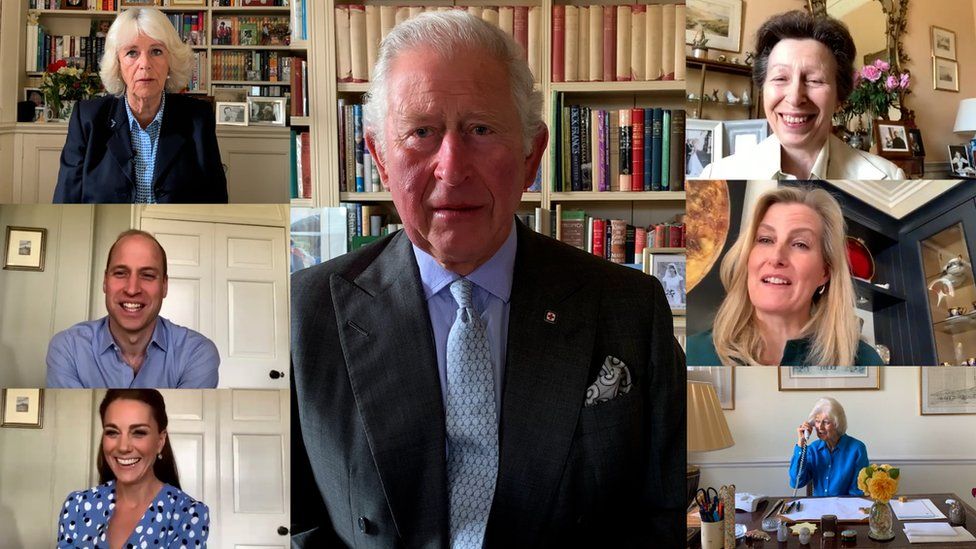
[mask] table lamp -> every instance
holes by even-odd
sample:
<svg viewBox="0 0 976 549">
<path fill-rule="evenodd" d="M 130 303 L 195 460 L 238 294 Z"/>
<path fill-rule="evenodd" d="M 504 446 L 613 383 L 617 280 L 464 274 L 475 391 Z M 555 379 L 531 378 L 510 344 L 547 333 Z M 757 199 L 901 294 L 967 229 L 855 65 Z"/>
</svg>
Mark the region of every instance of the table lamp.
<svg viewBox="0 0 976 549">
<path fill-rule="evenodd" d="M 714 386 L 708 382 L 687 381 L 687 452 L 713 451 L 731 447 L 734 443 Z M 690 505 L 698 488 L 700 477 L 700 467 L 688 463 L 686 476 L 689 501 Z"/>
<path fill-rule="evenodd" d="M 953 131 L 958 133 L 967 132 L 976 132 L 976 98 L 969 98 L 961 101 L 958 110 Z"/>
</svg>

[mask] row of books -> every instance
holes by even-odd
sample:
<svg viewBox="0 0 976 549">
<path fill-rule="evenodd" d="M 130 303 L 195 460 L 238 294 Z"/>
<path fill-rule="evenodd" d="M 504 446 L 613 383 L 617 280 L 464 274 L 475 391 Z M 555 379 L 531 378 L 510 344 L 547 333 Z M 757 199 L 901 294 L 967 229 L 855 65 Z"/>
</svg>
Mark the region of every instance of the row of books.
<svg viewBox="0 0 976 549">
<path fill-rule="evenodd" d="M 309 116 L 310 111 L 308 97 L 308 62 L 305 58 L 294 57 L 291 61 L 290 79 L 291 99 L 290 116 Z"/>
<path fill-rule="evenodd" d="M 289 6 L 289 0 L 211 0 L 213 6 L 224 7 L 270 7 Z"/>
<path fill-rule="evenodd" d="M 192 46 L 198 46 L 205 45 L 204 39 L 205 23 L 205 13 L 202 11 L 192 13 L 167 13 L 166 16 L 174 26 L 183 42 Z"/>
<path fill-rule="evenodd" d="M 456 9 L 464 10 L 496 25 L 511 36 L 522 46 L 523 54 L 533 74 L 538 76 L 540 35 L 540 6 L 438 6 L 411 6 L 341 5 L 335 7 L 337 79 L 341 82 L 366 82 L 372 78 L 373 67 L 376 61 L 380 42 L 395 26 L 428 10 L 442 11 Z"/>
<path fill-rule="evenodd" d="M 237 93 L 244 89 L 244 97 L 248 96 L 259 97 L 290 97 L 288 86 L 272 85 L 250 85 L 243 87 L 239 85 L 229 84 L 220 84 L 214 86 L 214 91 L 215 97 L 222 90 L 233 90 Z M 239 102 L 238 99 L 233 99 L 234 102 Z"/>
<path fill-rule="evenodd" d="M 311 152 L 310 134 L 308 130 L 302 131 L 292 129 L 290 144 L 290 188 L 291 198 L 312 198 L 311 162 L 310 158 Z"/>
<path fill-rule="evenodd" d="M 556 151 L 553 157 L 553 170 L 552 191 L 557 192 L 584 191 L 684 191 L 684 147 L 685 111 L 659 108 L 626 108 L 618 110 L 597 109 L 579 105 L 562 106 L 563 96 L 558 93 L 553 105 L 556 110 L 554 129 Z"/>
<path fill-rule="evenodd" d="M 341 202 L 340 207 L 345 209 L 346 217 L 346 230 L 349 251 L 355 250 L 380 238 L 403 228 L 403 224 L 395 222 L 395 216 L 386 214 L 383 206 L 371 204 L 365 204 L 346 202 Z"/>
<path fill-rule="evenodd" d="M 293 58 L 283 52 L 273 51 L 239 51 L 217 50 L 213 52 L 212 80 L 251 81 L 280 82 L 284 85 L 290 83 Z"/>
<path fill-rule="evenodd" d="M 54 10 L 58 9 L 75 10 L 114 11 L 118 9 L 118 0 L 81 0 L 82 7 L 78 7 L 78 2 L 66 0 L 28 0 L 28 9 L 49 9 Z"/>
<path fill-rule="evenodd" d="M 584 210 L 563 210 L 561 205 L 557 205 L 555 215 L 556 238 L 566 243 L 615 263 L 630 264 L 641 264 L 643 248 L 683 248 L 685 244 L 685 230 L 682 222 L 654 224 L 646 227 L 633 225 L 622 219 L 605 219 L 588 216 Z"/>
<path fill-rule="evenodd" d="M 241 45 L 246 46 L 265 45 L 288 45 L 290 41 L 290 21 L 289 16 L 222 16 L 213 18 L 212 45 Z"/>
<path fill-rule="evenodd" d="M 684 39 L 686 19 L 686 10 L 684 4 L 618 5 L 602 5 L 582 6 L 555 4 L 552 13 L 552 78 L 553 82 L 594 81 L 630 81 L 685 80 L 685 54 Z"/>
<path fill-rule="evenodd" d="M 99 67 L 99 62 L 104 51 L 105 37 L 83 36 L 51 35 L 34 21 L 27 24 L 26 57 L 26 71 L 31 72 L 44 71 L 49 64 L 62 59 L 70 66 L 95 72 Z"/>
<path fill-rule="evenodd" d="M 191 72 L 190 79 L 187 86 L 187 91 L 195 92 L 206 91 L 208 86 L 208 59 L 207 52 L 203 51 L 194 51 L 191 63 Z"/>
</svg>

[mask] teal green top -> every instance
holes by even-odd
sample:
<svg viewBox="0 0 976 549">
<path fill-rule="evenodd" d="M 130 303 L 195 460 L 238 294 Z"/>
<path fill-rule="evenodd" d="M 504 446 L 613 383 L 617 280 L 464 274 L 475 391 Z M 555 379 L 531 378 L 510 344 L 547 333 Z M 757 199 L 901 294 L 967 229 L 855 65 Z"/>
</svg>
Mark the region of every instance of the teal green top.
<svg viewBox="0 0 976 549">
<path fill-rule="evenodd" d="M 720 366 L 723 365 L 715 350 L 712 338 L 712 330 L 708 330 L 689 337 L 686 345 L 687 366 Z M 780 366 L 801 366 L 808 365 L 807 360 L 811 340 L 805 338 L 787 341 Z M 880 366 L 885 364 L 874 348 L 862 340 L 859 342 L 853 366 Z"/>
</svg>

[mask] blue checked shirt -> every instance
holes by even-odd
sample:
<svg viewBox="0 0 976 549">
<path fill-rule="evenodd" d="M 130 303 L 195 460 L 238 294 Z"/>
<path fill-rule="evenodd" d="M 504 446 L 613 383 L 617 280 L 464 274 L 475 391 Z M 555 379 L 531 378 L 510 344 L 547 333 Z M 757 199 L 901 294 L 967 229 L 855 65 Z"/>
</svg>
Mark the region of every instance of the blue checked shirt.
<svg viewBox="0 0 976 549">
<path fill-rule="evenodd" d="M 135 162 L 135 176 L 136 186 L 135 203 L 156 203 L 152 185 L 159 137 L 165 105 L 165 93 L 163 93 L 160 107 L 155 117 L 144 131 L 133 114 L 126 99 L 124 102 L 130 126 L 130 140 Z"/>
</svg>

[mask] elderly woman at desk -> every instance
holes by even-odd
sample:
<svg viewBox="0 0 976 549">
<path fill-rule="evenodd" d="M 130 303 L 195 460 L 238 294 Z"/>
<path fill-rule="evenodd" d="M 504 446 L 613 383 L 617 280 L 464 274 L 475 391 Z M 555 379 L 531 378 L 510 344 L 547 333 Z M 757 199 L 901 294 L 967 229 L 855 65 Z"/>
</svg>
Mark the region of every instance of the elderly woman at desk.
<svg viewBox="0 0 976 549">
<path fill-rule="evenodd" d="M 108 390 L 99 408 L 103 431 L 97 457 L 99 486 L 70 493 L 60 511 L 57 547 L 107 547 L 112 549 L 124 547 L 205 547 L 209 533 L 209 512 L 207 506 L 181 491 L 174 455 L 167 432 L 168 420 L 162 395 L 154 389 Z"/>
<path fill-rule="evenodd" d="M 119 14 L 107 33 L 100 71 L 102 81 L 109 95 L 80 102 L 72 112 L 53 200 L 57 203 L 228 203 L 228 192 L 215 131 L 215 118 L 209 103 L 177 93 L 185 88 L 190 78 L 193 60 L 192 49 L 181 41 L 172 24 L 159 10 L 151 8 L 130 8 Z"/>
<path fill-rule="evenodd" d="M 807 420 L 797 428 L 797 444 L 794 449 L 790 465 L 790 488 L 800 488 L 812 482 L 814 497 L 826 496 L 863 495 L 862 491 L 856 486 L 859 471 L 870 464 L 864 443 L 846 434 L 847 425 L 846 414 L 841 404 L 833 398 L 823 397 L 816 402 Z M 818 440 L 808 443 L 808 437 L 815 429 Z"/>
<path fill-rule="evenodd" d="M 757 145 L 715 162 L 706 167 L 698 177 L 705 179 L 841 179 L 860 180 L 905 179 L 904 171 L 884 158 L 852 148 L 831 133 L 833 116 L 854 89 L 855 43 L 844 24 L 830 17 L 815 17 L 803 11 L 792 11 L 771 17 L 758 30 L 756 40 L 757 58 L 753 68 L 753 82 L 762 91 L 763 109 L 773 134 Z"/>
<path fill-rule="evenodd" d="M 781 187 L 760 195 L 751 220 L 721 262 L 720 275 L 727 294 L 716 314 L 712 329 L 692 336 L 687 341 L 687 364 L 699 366 L 738 365 L 883 365 L 882 359 L 872 347 L 860 339 L 859 323 L 855 313 L 855 295 L 846 253 L 844 220 L 839 204 L 825 190 L 794 187 Z"/>
</svg>

